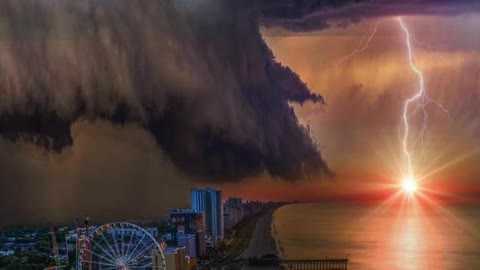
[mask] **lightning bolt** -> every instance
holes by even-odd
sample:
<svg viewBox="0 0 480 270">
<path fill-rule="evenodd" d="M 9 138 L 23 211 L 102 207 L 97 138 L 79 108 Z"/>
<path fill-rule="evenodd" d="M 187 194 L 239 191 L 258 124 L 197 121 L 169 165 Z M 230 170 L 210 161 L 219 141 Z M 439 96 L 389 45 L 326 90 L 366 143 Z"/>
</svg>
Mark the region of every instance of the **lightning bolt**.
<svg viewBox="0 0 480 270">
<path fill-rule="evenodd" d="M 416 139 L 412 145 L 414 148 L 419 141 L 421 141 L 423 151 L 425 133 L 428 126 L 428 112 L 426 106 L 430 104 L 434 104 L 438 107 L 450 117 L 448 110 L 441 104 L 428 96 L 425 86 L 425 81 L 422 70 L 416 65 L 412 43 L 414 42 L 421 46 L 424 46 L 432 52 L 432 47 L 428 44 L 420 41 L 413 35 L 411 34 L 402 17 L 398 17 L 397 19 L 401 29 L 404 34 L 406 44 L 408 51 L 408 55 L 409 65 L 411 69 L 418 77 L 418 88 L 414 94 L 405 101 L 403 108 L 402 118 L 403 128 L 403 135 L 401 139 L 403 153 L 406 159 L 408 174 L 408 178 L 415 179 L 415 174 L 413 166 L 412 155 L 409 149 L 410 127 L 409 118 L 416 115 L 420 110 L 423 116 L 423 124 Z M 355 50 L 338 61 L 337 65 L 341 64 L 350 58 L 368 49 L 370 43 L 375 35 L 382 20 L 378 20 L 378 22 L 371 27 L 369 34 L 364 36 Z M 415 104 L 417 104 L 416 108 L 411 113 L 410 111 L 411 105 Z"/>
<path fill-rule="evenodd" d="M 373 38 L 377 32 L 379 26 L 381 22 L 380 18 L 370 29 L 370 34 L 366 35 L 363 37 L 358 45 L 358 47 L 349 54 L 345 56 L 338 61 L 337 61 L 336 65 L 339 65 L 355 55 L 361 53 L 367 49 L 368 49 L 370 43 Z"/>
<path fill-rule="evenodd" d="M 428 113 L 426 107 L 428 104 L 432 103 L 436 105 L 449 115 L 448 110 L 439 103 L 428 96 L 425 87 L 425 80 L 422 72 L 415 62 L 413 49 L 412 45 L 412 41 L 419 42 L 410 32 L 408 28 L 405 24 L 402 17 L 398 17 L 397 19 L 405 36 L 406 45 L 408 50 L 408 58 L 410 67 L 414 73 L 418 76 L 418 88 L 414 95 L 407 99 L 404 104 L 402 118 L 404 130 L 402 141 L 402 149 L 406 159 L 407 164 L 408 176 L 410 178 L 415 179 L 415 176 L 412 159 L 412 155 L 409 150 L 408 141 L 410 136 L 409 117 L 415 114 L 419 110 L 421 110 L 423 115 L 423 125 L 420 131 L 417 141 L 421 138 L 423 146 L 424 135 L 428 124 Z M 419 102 L 414 112 L 410 116 L 409 111 L 410 106 L 415 102 Z"/>
<path fill-rule="evenodd" d="M 408 29 L 404 23 L 403 18 L 399 17 L 398 20 L 403 31 L 404 31 L 405 35 L 408 52 L 409 63 L 411 68 L 416 74 L 419 78 L 419 88 L 417 93 L 413 96 L 407 99 L 404 104 L 403 115 L 404 133 L 402 142 L 402 146 L 404 154 L 406 158 L 407 162 L 408 175 L 413 178 L 414 174 L 413 172 L 412 157 L 409 151 L 408 146 L 409 130 L 410 132 L 409 123 L 409 117 L 408 113 L 410 104 L 417 100 L 422 99 L 425 95 L 425 83 L 422 71 L 418 68 L 414 60 L 413 52 L 411 44 L 411 37 L 410 33 Z M 424 114 L 424 127 L 428 124 L 426 114 L 425 108 L 422 106 L 424 100 L 420 101 L 420 105 Z"/>
</svg>

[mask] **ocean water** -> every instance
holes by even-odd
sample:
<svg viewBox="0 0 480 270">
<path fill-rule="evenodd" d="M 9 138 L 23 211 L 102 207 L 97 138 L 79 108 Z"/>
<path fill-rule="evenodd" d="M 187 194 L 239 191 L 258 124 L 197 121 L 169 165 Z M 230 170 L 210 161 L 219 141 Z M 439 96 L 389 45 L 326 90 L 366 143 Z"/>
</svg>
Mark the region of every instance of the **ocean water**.
<svg viewBox="0 0 480 270">
<path fill-rule="evenodd" d="M 451 207 L 432 205 L 408 205 L 387 207 L 383 206 L 359 206 L 348 204 L 295 204 L 283 206 L 276 211 L 272 223 L 272 229 L 282 257 L 294 259 L 349 258 L 349 269 L 433 269 L 437 270 L 464 269 L 480 269 L 480 206 Z"/>
</svg>

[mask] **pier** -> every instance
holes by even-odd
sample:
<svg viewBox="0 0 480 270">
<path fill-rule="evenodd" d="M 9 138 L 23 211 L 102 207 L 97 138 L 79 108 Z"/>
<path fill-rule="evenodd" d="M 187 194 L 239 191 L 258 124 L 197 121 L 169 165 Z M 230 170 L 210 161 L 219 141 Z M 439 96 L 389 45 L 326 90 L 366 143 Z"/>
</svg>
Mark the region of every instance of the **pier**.
<svg viewBox="0 0 480 270">
<path fill-rule="evenodd" d="M 347 270 L 348 264 L 348 259 L 326 259 L 322 260 L 279 260 L 278 262 L 280 269 L 291 270 Z"/>
</svg>

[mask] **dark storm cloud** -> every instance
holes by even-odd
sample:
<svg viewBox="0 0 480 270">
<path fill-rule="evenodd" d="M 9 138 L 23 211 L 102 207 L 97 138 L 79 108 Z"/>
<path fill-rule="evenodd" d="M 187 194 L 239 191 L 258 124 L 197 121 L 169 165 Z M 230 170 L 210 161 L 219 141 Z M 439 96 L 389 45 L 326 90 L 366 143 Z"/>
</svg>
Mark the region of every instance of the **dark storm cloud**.
<svg viewBox="0 0 480 270">
<path fill-rule="evenodd" d="M 71 130 L 72 124 L 79 120 L 106 120 L 118 125 L 135 124 L 149 131 L 161 148 L 176 166 L 190 175 L 207 179 L 235 179 L 264 172 L 287 179 L 296 179 L 308 174 L 329 171 L 308 132 L 300 126 L 288 102 L 324 102 L 320 96 L 312 94 L 296 74 L 276 61 L 260 35 L 257 14 L 250 1 L 222 0 L 189 1 L 185 0 L 161 1 L 100 0 L 96 1 L 31 0 L 4 0 L 0 5 L 0 135 L 14 142 L 30 142 L 47 149 L 60 152 L 75 143 Z"/>
<path fill-rule="evenodd" d="M 175 167 L 161 149 L 157 147 L 152 135 L 132 124 L 117 127 L 106 121 L 96 121 L 92 123 L 85 121 L 78 121 L 72 127 L 72 133 L 75 139 L 75 143 L 61 152 L 53 154 L 31 144 L 14 144 L 0 138 L 0 206 L 0 225 L 20 223 L 47 223 L 50 219 L 57 225 L 64 223 L 72 224 L 76 216 L 91 216 L 93 223 L 130 218 L 155 218 L 169 213 L 170 209 L 188 206 L 189 187 L 191 183 L 189 177 Z"/>
<path fill-rule="evenodd" d="M 436 15 L 449 16 L 480 11 L 480 2 L 473 0 L 341 0 L 337 1 L 333 0 L 265 0 L 262 6 L 263 20 L 263 24 L 267 26 L 281 26 L 292 31 L 310 31 L 319 30 L 330 27 L 346 26 L 351 23 L 354 23 L 366 18 L 406 15 Z"/>
</svg>

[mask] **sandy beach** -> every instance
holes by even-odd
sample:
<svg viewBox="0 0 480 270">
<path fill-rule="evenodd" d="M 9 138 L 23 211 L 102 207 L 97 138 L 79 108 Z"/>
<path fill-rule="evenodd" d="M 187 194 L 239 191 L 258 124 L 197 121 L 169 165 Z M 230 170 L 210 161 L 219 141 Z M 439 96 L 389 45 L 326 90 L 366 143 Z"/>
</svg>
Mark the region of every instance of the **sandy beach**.
<svg viewBox="0 0 480 270">
<path fill-rule="evenodd" d="M 240 256 L 242 258 L 247 258 L 269 254 L 278 254 L 277 245 L 276 241 L 272 234 L 272 225 L 273 217 L 274 213 L 277 208 L 270 210 L 257 221 L 256 226 L 251 239 L 247 248 L 243 252 Z"/>
</svg>

